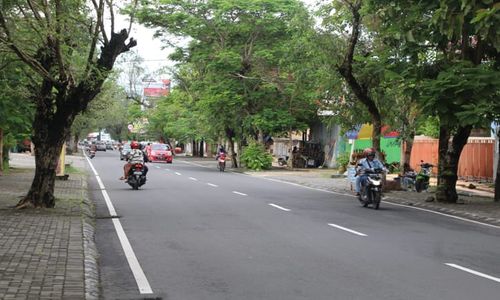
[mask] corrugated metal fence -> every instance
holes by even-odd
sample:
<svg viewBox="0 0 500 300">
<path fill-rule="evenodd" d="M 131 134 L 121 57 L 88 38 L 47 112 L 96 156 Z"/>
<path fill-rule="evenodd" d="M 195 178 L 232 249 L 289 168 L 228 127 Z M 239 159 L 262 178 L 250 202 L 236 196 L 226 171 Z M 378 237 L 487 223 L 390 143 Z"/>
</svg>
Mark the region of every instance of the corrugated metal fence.
<svg viewBox="0 0 500 300">
<path fill-rule="evenodd" d="M 493 138 L 482 138 L 469 138 L 468 142 L 461 153 L 458 170 L 458 177 L 471 180 L 487 180 L 491 181 L 493 179 L 494 151 L 495 142 Z M 433 170 L 435 176 L 437 172 L 438 156 L 438 139 L 422 138 L 418 137 L 414 140 L 414 144 L 412 150 L 410 163 L 411 167 L 418 171 L 420 168 L 419 164 L 421 160 L 431 163 L 436 166 Z"/>
</svg>

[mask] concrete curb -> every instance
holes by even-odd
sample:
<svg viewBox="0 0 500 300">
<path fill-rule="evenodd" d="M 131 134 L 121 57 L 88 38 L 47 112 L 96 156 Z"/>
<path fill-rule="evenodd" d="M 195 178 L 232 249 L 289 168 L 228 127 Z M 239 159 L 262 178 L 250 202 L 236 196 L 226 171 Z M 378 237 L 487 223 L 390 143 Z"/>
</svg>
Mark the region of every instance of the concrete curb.
<svg viewBox="0 0 500 300">
<path fill-rule="evenodd" d="M 95 207 L 88 195 L 88 178 L 86 175 L 83 181 L 83 188 L 84 186 L 82 205 L 82 229 L 83 235 L 84 257 L 85 294 L 85 300 L 95 300 L 99 299 L 99 279 L 98 256 L 98 252 L 95 243 Z"/>
</svg>

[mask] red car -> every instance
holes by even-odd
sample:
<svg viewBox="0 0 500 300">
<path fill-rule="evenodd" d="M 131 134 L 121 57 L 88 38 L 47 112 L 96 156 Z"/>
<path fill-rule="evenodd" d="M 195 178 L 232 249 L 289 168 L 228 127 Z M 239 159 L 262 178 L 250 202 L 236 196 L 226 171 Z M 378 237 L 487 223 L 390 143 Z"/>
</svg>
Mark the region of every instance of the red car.
<svg viewBox="0 0 500 300">
<path fill-rule="evenodd" d="M 147 150 L 148 159 L 152 162 L 163 162 L 172 163 L 173 159 L 173 154 L 169 146 L 170 145 L 164 144 L 157 143 L 150 145 Z"/>
</svg>

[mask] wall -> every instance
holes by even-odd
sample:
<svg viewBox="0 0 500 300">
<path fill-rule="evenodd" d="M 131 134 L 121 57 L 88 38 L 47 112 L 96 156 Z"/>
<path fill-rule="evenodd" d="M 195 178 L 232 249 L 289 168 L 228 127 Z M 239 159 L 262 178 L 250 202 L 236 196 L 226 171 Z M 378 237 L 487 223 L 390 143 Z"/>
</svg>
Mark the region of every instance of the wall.
<svg viewBox="0 0 500 300">
<path fill-rule="evenodd" d="M 469 138 L 468 142 L 463 149 L 459 162 L 458 173 L 459 178 L 474 180 L 493 180 L 494 150 L 495 143 L 493 138 Z M 437 175 L 438 155 L 438 140 L 429 138 L 416 137 L 413 145 L 410 163 L 411 167 L 416 170 L 420 169 L 419 165 L 421 160 L 428 162 L 436 166 L 433 169 L 433 174 Z"/>
<path fill-rule="evenodd" d="M 401 152 L 401 148 L 399 140 L 395 138 L 385 138 L 381 137 L 381 149 L 386 155 L 386 163 L 400 162 Z M 372 139 L 355 139 L 354 150 L 362 150 L 366 148 L 372 147 Z"/>
</svg>

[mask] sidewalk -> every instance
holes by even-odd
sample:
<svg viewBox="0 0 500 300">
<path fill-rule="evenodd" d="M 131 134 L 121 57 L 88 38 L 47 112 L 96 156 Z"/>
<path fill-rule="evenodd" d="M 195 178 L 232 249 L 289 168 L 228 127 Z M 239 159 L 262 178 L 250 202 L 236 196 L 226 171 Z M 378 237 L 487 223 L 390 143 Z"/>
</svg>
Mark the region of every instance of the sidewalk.
<svg viewBox="0 0 500 300">
<path fill-rule="evenodd" d="M 427 202 L 429 197 L 433 196 L 433 193 L 420 193 L 405 191 L 391 191 L 385 193 L 383 201 L 426 209 L 493 225 L 500 226 L 500 203 L 493 201 L 494 194 L 493 189 L 483 185 L 474 183 L 478 189 L 467 189 L 468 183 L 458 180 L 457 189 L 461 204 L 451 204 L 435 202 Z M 226 170 L 231 171 L 243 172 L 249 175 L 290 182 L 314 188 L 326 190 L 353 196 L 354 194 L 351 190 L 350 185 L 347 179 L 343 177 L 339 178 L 331 178 L 336 172 L 331 169 L 297 169 L 291 170 L 279 167 L 276 167 L 271 170 L 258 172 L 254 171 L 247 171 L 240 169 L 236 170 L 229 168 Z M 215 163 L 213 159 L 201 158 L 194 158 L 186 157 L 185 160 L 195 162 L 202 165 L 215 168 Z M 353 204 L 358 205 L 357 200 L 353 197 Z"/>
<path fill-rule="evenodd" d="M 98 281 L 97 256 L 93 239 L 94 231 L 92 223 L 93 205 L 88 198 L 87 189 L 86 164 L 83 157 L 67 156 L 66 162 L 84 172 L 71 173 L 67 181 L 56 181 L 55 193 L 57 205 L 52 209 L 29 209 L 17 210 L 12 208 L 29 189 L 34 173 L 34 158 L 26 154 L 11 154 L 10 171 L 0 178 L 0 299 L 98 299 Z"/>
</svg>

